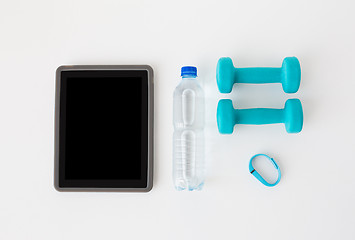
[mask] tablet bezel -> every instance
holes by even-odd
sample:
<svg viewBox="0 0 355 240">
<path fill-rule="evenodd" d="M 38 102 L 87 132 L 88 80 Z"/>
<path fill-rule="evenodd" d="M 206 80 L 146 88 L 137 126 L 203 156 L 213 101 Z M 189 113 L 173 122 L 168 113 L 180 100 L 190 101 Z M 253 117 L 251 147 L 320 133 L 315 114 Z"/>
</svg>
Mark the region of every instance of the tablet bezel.
<svg viewBox="0 0 355 240">
<path fill-rule="evenodd" d="M 56 71 L 56 86 L 55 109 L 55 151 L 54 182 L 55 189 L 59 191 L 92 192 L 147 192 L 151 190 L 153 185 L 153 151 L 154 147 L 153 128 L 154 111 L 153 110 L 154 106 L 153 85 L 153 69 L 148 65 L 73 65 L 69 66 L 60 66 Z M 61 82 L 62 72 L 67 71 L 136 71 L 141 70 L 147 71 L 148 83 L 148 139 L 147 144 L 148 149 L 147 182 L 147 186 L 142 188 L 122 187 L 60 187 L 60 160 L 59 156 L 60 152 L 60 110 Z"/>
</svg>

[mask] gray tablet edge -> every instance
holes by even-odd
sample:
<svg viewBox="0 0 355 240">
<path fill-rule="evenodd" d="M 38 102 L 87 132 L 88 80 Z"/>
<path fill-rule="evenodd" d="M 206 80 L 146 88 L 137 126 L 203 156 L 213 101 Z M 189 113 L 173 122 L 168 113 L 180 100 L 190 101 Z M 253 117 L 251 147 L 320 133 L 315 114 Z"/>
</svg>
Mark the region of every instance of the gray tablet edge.
<svg viewBox="0 0 355 240">
<path fill-rule="evenodd" d="M 148 65 L 67 65 L 58 67 L 56 71 L 56 82 L 55 105 L 55 136 L 54 143 L 55 147 L 54 166 L 54 186 L 57 191 L 62 192 L 148 192 L 153 188 L 154 148 L 154 82 L 153 80 L 154 76 L 152 67 Z M 143 188 L 69 188 L 67 187 L 63 188 L 59 186 L 59 132 L 60 110 L 61 72 L 66 71 L 79 71 L 81 70 L 146 70 L 148 73 L 148 162 L 147 183 L 147 187 Z"/>
</svg>

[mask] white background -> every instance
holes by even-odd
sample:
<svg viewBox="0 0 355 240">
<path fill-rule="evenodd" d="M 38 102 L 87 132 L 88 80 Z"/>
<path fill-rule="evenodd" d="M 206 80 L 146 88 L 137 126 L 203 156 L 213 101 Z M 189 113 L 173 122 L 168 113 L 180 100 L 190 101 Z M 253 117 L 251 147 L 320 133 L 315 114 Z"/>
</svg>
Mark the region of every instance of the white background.
<svg viewBox="0 0 355 240">
<path fill-rule="evenodd" d="M 55 240 L 100 239 L 185 239 L 354 239 L 355 233 L 355 95 L 354 57 L 355 53 L 355 6 L 352 0 L 271 0 L 197 1 L 79 0 L 46 1 L 42 0 L 1 0 L 0 9 L 0 239 L 51 239 Z M 150 64 L 155 70 L 155 170 L 153 190 L 148 194 L 130 193 L 58 193 L 53 185 L 55 69 L 63 64 Z M 206 94 L 206 156 L 208 175 L 202 192 L 178 192 L 173 189 L 171 177 L 172 157 L 172 93 L 179 80 L 180 68 L 184 65 L 196 65 Z M 230 56 L 236 66 L 281 66 L 282 59 L 287 56 L 298 56 L 302 69 L 301 89 L 295 94 L 284 94 L 280 84 L 256 85 L 235 85 L 231 95 L 223 95 L 218 92 L 215 77 L 216 63 L 221 56 Z M 300 98 L 304 109 L 304 128 L 300 134 L 287 134 L 282 124 L 263 126 L 237 126 L 233 135 L 222 136 L 218 133 L 215 116 L 217 103 L 219 98 L 231 98 L 237 108 L 266 107 L 282 108 L 288 98 Z M 281 182 L 274 188 L 263 187 L 248 171 L 248 160 L 256 153 L 269 153 L 279 164 L 283 173 Z M 121 152 L 119 158 L 129 156 L 129 152 Z M 116 89 L 118 93 L 128 89 Z"/>
</svg>

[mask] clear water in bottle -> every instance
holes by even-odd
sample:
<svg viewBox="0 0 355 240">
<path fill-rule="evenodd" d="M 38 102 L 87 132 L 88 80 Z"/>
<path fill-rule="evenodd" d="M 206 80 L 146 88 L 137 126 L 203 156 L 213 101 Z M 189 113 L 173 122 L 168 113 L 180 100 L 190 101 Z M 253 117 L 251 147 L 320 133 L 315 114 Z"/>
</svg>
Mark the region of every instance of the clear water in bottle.
<svg viewBox="0 0 355 240">
<path fill-rule="evenodd" d="M 197 80 L 197 67 L 186 66 L 181 69 L 182 80 L 176 88 L 174 92 L 173 119 L 174 126 L 173 143 L 173 179 L 176 190 L 188 190 L 190 191 L 202 189 L 204 182 L 204 174 L 205 170 L 204 161 L 204 92 Z"/>
</svg>

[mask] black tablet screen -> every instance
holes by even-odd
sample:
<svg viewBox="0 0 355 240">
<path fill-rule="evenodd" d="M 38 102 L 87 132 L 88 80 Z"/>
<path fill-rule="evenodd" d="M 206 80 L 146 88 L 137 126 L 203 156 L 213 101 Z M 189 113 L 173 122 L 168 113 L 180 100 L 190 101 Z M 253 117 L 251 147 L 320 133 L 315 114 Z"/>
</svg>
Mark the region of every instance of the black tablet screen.
<svg viewBox="0 0 355 240">
<path fill-rule="evenodd" d="M 146 71 L 125 71 L 69 71 L 61 73 L 60 118 L 60 166 L 59 184 L 63 187 L 125 187 L 129 188 L 140 187 L 145 187 L 147 183 L 147 166 L 148 116 L 147 112 L 148 102 L 148 84 Z"/>
</svg>

